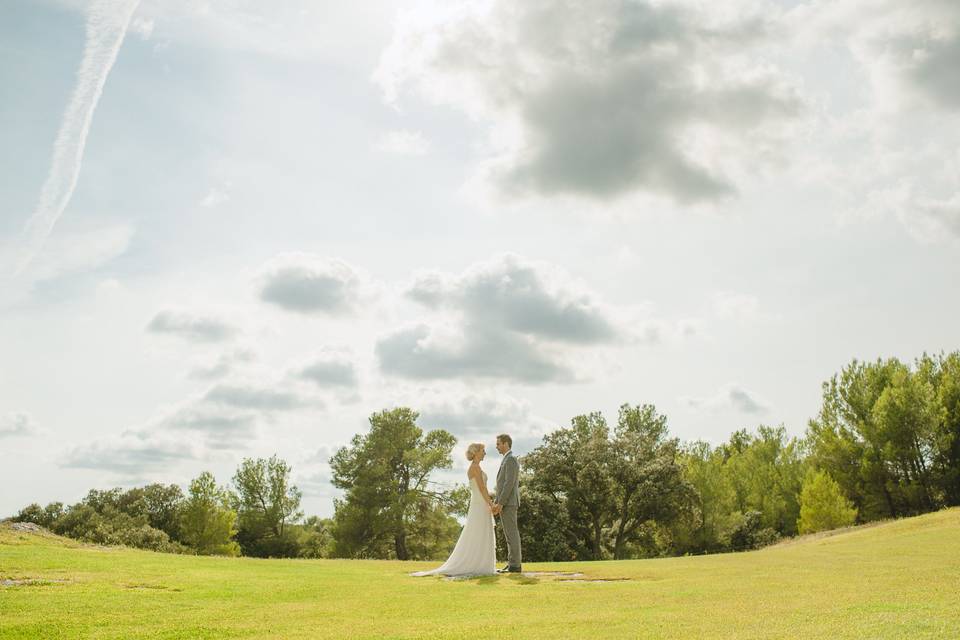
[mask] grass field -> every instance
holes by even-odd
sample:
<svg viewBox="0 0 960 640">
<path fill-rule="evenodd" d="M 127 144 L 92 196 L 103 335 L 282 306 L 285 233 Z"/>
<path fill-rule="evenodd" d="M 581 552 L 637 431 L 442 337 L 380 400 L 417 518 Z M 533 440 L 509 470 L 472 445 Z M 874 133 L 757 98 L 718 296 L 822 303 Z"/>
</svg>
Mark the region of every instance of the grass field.
<svg viewBox="0 0 960 640">
<path fill-rule="evenodd" d="M 0 525 L 0 619 L 0 638 L 454 638 L 473 637 L 559 638 L 960 638 L 960 508 L 787 543 L 755 552 L 669 559 L 525 565 L 526 572 L 582 572 L 587 579 L 623 579 L 597 582 L 569 581 L 562 576 L 510 576 L 457 581 L 409 577 L 406 573 L 436 564 L 382 561 L 234 559 L 169 555 L 128 549 L 87 546 L 50 535 L 17 532 Z"/>
</svg>

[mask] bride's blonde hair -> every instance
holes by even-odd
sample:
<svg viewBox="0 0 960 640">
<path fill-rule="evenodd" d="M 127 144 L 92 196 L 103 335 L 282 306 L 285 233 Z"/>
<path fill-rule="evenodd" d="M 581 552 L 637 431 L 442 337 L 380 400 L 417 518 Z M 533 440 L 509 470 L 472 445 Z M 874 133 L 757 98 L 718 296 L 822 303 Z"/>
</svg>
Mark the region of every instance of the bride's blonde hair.
<svg viewBox="0 0 960 640">
<path fill-rule="evenodd" d="M 466 457 L 468 461 L 472 461 L 476 456 L 477 452 L 484 448 L 484 443 L 473 443 L 468 446 L 466 453 Z"/>
</svg>

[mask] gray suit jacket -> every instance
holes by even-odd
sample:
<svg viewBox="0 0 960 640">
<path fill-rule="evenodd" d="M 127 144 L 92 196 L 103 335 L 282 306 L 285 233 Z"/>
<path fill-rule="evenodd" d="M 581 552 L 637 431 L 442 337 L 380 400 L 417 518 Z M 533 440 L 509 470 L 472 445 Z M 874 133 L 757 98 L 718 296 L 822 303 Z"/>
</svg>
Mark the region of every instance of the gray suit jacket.
<svg viewBox="0 0 960 640">
<path fill-rule="evenodd" d="M 519 507 L 519 474 L 520 468 L 519 463 L 511 451 L 504 456 L 497 474 L 496 491 L 496 503 L 505 506 L 514 506 Z"/>
</svg>

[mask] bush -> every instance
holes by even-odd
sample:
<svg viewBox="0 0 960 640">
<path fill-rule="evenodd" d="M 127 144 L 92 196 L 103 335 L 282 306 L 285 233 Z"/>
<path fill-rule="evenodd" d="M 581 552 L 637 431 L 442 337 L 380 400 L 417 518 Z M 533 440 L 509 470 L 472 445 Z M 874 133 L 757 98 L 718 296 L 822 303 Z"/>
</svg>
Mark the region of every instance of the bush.
<svg viewBox="0 0 960 640">
<path fill-rule="evenodd" d="M 730 533 L 730 548 L 735 551 L 742 551 L 756 549 L 772 544 L 778 541 L 780 537 L 776 531 L 769 527 L 761 527 L 763 514 L 759 511 L 751 510 L 743 514 Z"/>
<path fill-rule="evenodd" d="M 148 524 L 148 514 L 133 515 L 120 509 L 124 506 L 123 498 L 128 495 L 116 489 L 109 491 L 91 491 L 84 501 L 65 509 L 62 503 L 54 502 L 42 508 L 36 502 L 24 508 L 12 519 L 19 522 L 30 522 L 46 528 L 59 535 L 91 543 L 109 545 L 122 545 L 164 552 L 183 552 L 185 547 L 172 540 L 167 533 Z"/>
<path fill-rule="evenodd" d="M 58 502 L 48 504 L 44 509 L 39 504 L 34 503 L 22 509 L 12 520 L 18 522 L 28 522 L 33 523 L 48 529 L 52 529 L 54 522 L 64 514 L 64 507 L 62 503 Z"/>
<path fill-rule="evenodd" d="M 798 521 L 798 529 L 800 533 L 812 533 L 852 525 L 857 518 L 857 510 L 849 500 L 843 496 L 839 485 L 827 472 L 810 469 L 806 476 L 801 493 L 801 506 Z"/>
<path fill-rule="evenodd" d="M 316 516 L 309 516 L 301 526 L 295 526 L 300 529 L 299 548 L 299 557 L 306 558 L 327 558 L 333 556 L 334 541 L 332 531 L 332 519 L 321 519 Z"/>
</svg>

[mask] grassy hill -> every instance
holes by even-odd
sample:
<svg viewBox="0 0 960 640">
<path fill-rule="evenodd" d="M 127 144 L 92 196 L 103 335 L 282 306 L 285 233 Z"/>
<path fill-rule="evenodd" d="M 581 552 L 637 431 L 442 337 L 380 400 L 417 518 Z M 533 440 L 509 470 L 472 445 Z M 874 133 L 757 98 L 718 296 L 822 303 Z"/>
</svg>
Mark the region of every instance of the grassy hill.
<svg viewBox="0 0 960 640">
<path fill-rule="evenodd" d="M 437 564 L 382 561 L 237 559 L 167 555 L 129 549 L 92 547 L 51 535 L 16 531 L 0 525 L 0 638 L 458 638 L 466 636 L 536 638 L 960 638 L 960 508 L 928 515 L 799 539 L 752 553 L 648 560 L 525 565 L 527 571 L 585 574 L 496 577 L 460 581 L 409 577 L 406 573 Z"/>
</svg>

